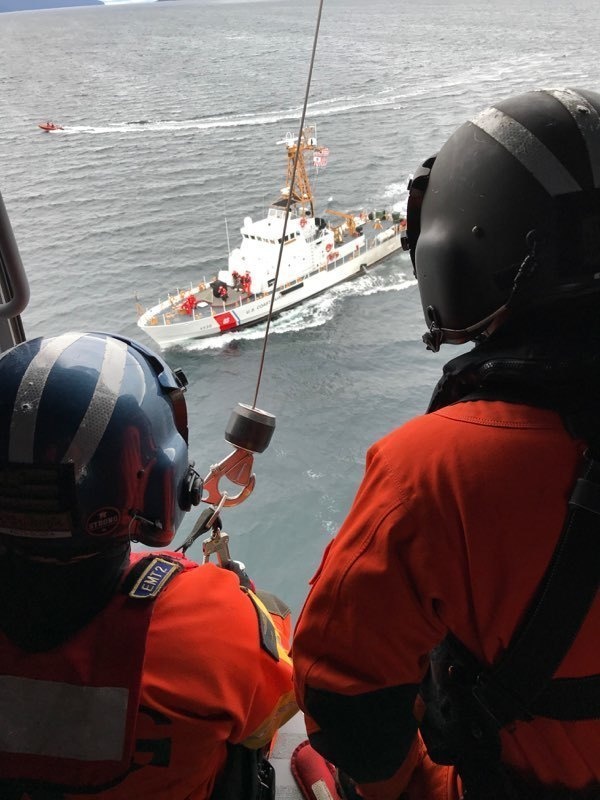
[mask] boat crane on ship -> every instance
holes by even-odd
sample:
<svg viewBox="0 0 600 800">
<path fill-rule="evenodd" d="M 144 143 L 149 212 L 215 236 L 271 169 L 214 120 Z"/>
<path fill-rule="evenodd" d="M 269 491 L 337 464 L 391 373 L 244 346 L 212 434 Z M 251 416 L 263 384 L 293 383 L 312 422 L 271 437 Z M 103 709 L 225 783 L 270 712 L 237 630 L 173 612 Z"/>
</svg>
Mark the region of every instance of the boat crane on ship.
<svg viewBox="0 0 600 800">
<path fill-rule="evenodd" d="M 327 209 L 322 217 L 315 215 L 314 198 L 308 170 L 326 166 L 329 150 L 317 143 L 316 126 L 307 125 L 299 139 L 288 132 L 283 142 L 287 152 L 287 180 L 278 197 L 271 205 L 265 218 L 254 221 L 248 215 L 241 229 L 242 243 L 229 254 L 228 268 L 218 272 L 210 279 L 169 295 L 167 299 L 145 310 L 139 305 L 138 326 L 162 347 L 192 339 L 213 336 L 264 321 L 268 315 L 274 291 L 272 314 L 277 314 L 362 273 L 402 247 L 405 242 L 405 221 L 398 212 L 343 212 Z M 277 286 L 274 281 L 281 249 L 281 262 Z M 286 225 L 285 220 L 288 204 L 291 211 Z M 332 215 L 342 220 L 330 220 L 324 215 Z M 295 173 L 293 166 L 299 149 Z"/>
</svg>

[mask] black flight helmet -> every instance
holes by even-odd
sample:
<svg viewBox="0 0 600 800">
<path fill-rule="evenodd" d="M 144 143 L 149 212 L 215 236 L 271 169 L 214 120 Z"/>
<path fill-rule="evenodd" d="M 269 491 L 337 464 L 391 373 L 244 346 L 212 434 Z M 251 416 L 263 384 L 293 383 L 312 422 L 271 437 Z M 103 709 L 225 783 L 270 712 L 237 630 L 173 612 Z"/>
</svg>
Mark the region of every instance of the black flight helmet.
<svg viewBox="0 0 600 800">
<path fill-rule="evenodd" d="M 409 247 L 429 331 L 423 337 L 428 349 L 437 351 L 443 342 L 459 344 L 485 336 L 509 313 L 521 313 L 554 301 L 600 291 L 600 93 L 564 88 L 531 91 L 492 105 L 457 129 L 436 155 L 422 164 L 410 185 L 407 219 Z"/>
</svg>

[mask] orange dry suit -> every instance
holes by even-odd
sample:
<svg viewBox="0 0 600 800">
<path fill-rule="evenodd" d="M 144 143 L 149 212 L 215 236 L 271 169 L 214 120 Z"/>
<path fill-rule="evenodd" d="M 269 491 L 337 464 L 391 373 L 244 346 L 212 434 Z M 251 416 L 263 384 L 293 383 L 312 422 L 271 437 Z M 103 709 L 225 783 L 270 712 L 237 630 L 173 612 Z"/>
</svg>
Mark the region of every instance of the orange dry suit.
<svg viewBox="0 0 600 800">
<path fill-rule="evenodd" d="M 325 553 L 295 631 L 293 653 L 296 690 L 313 747 L 358 782 L 359 791 L 369 800 L 396 800 L 404 790 L 407 798 L 458 798 L 463 790 L 459 774 L 464 763 L 473 764 L 472 755 L 452 754 L 465 743 L 449 740 L 442 726 L 465 710 L 451 706 L 459 692 L 443 692 L 457 683 L 471 702 L 474 682 L 502 661 L 536 594 L 559 542 L 574 484 L 580 474 L 586 442 L 568 432 L 557 410 L 565 387 L 574 387 L 562 374 L 549 386 L 547 363 L 537 368 L 524 356 L 520 369 L 514 352 L 498 355 L 493 369 L 493 353 L 477 348 L 448 366 L 427 414 L 413 419 L 372 446 L 367 455 L 366 472 L 348 517 Z M 596 598 L 597 575 L 582 620 L 553 674 L 553 688 L 569 686 L 562 703 L 536 712 L 528 697 L 513 697 L 513 708 L 499 721 L 486 711 L 472 722 L 487 720 L 479 729 L 466 718 L 472 741 L 492 729 L 497 751 L 485 754 L 484 769 L 494 764 L 502 778 L 493 797 L 548 797 L 549 789 L 582 791 L 560 797 L 600 797 L 600 695 L 598 691 L 600 603 Z M 548 644 L 560 627 L 557 614 L 537 643 L 537 656 L 543 664 Z M 458 646 L 459 658 L 444 649 L 450 640 Z M 440 666 L 447 671 L 436 687 Z M 469 791 L 468 797 L 493 796 Z M 436 716 L 426 704 L 436 702 Z M 585 377 L 578 382 L 585 394 Z"/>
<path fill-rule="evenodd" d="M 296 712 L 291 683 L 291 665 L 288 655 L 289 611 L 272 596 L 263 594 L 263 599 L 241 587 L 236 573 L 208 564 L 200 566 L 175 553 L 159 553 L 143 557 L 135 555 L 120 589 L 91 621 L 58 646 L 42 652 L 25 652 L 0 632 L 0 697 L 2 708 L 0 751 L 0 795 L 4 798 L 70 798 L 84 795 L 113 800 L 207 800 L 224 769 L 229 752 L 237 744 L 256 751 L 268 744 L 278 727 Z"/>
</svg>

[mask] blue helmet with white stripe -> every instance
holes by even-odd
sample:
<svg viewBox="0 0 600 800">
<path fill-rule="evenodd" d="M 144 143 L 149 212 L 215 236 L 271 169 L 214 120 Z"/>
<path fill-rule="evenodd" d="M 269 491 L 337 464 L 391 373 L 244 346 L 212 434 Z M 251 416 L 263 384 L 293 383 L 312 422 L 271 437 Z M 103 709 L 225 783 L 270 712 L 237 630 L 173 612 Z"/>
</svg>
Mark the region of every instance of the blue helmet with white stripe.
<svg viewBox="0 0 600 800">
<path fill-rule="evenodd" d="M 185 383 L 161 358 L 137 342 L 108 334 L 75 332 L 49 338 L 39 338 L 18 345 L 0 356 L 0 539 L 32 552 L 67 559 L 103 550 L 112 545 L 135 540 L 151 546 L 165 546 L 171 541 L 186 510 L 199 501 L 199 485 L 189 461 Z"/>
<path fill-rule="evenodd" d="M 418 168 L 410 184 L 407 214 L 407 237 L 429 332 L 423 338 L 429 349 L 437 350 L 442 342 L 461 343 L 482 337 L 510 313 L 522 313 L 536 306 L 600 291 L 600 93 L 575 89 L 547 89 L 528 92 L 494 104 L 461 126 L 435 155 Z"/>
</svg>

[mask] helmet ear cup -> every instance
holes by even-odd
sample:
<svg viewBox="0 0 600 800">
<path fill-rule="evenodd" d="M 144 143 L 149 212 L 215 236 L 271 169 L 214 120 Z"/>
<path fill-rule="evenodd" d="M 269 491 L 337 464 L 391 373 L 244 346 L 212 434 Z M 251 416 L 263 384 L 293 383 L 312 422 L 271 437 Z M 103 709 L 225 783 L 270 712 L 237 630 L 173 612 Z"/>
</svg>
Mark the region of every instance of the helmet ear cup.
<svg viewBox="0 0 600 800">
<path fill-rule="evenodd" d="M 421 224 L 421 208 L 429 181 L 430 172 L 436 158 L 436 155 L 430 157 L 418 168 L 408 184 L 409 195 L 407 205 L 407 226 L 406 235 L 408 244 L 408 248 L 413 266 L 413 272 L 416 278 L 415 251 L 420 232 Z"/>
<path fill-rule="evenodd" d="M 191 463 L 188 468 L 186 476 L 182 484 L 180 496 L 180 506 L 186 512 L 190 511 L 192 506 L 197 506 L 201 502 L 203 490 L 203 480 L 194 468 L 194 464 Z"/>
</svg>

